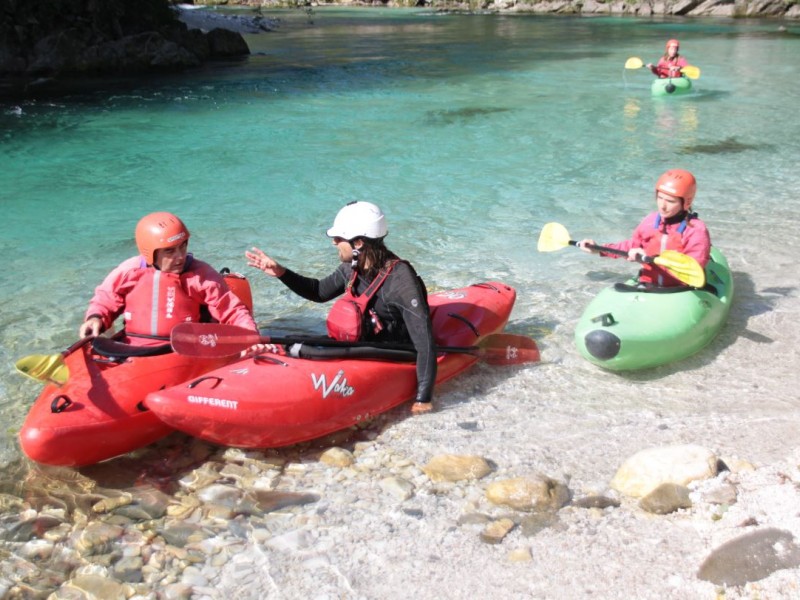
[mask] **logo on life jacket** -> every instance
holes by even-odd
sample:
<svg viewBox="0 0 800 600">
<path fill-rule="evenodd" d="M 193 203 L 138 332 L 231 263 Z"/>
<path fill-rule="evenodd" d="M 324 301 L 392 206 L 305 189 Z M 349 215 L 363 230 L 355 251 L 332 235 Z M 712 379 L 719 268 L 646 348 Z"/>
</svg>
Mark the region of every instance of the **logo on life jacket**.
<svg viewBox="0 0 800 600">
<path fill-rule="evenodd" d="M 176 291 L 174 286 L 170 286 L 167 290 L 166 301 L 166 318 L 172 319 L 173 313 L 175 307 L 175 303 Z"/>
<path fill-rule="evenodd" d="M 315 390 L 321 390 L 323 399 L 325 399 L 333 392 L 343 397 L 347 397 L 353 395 L 355 391 L 353 387 L 347 385 L 347 380 L 345 376 L 344 370 L 340 370 L 328 385 L 326 374 L 317 375 L 313 373 L 311 375 L 313 385 Z"/>
</svg>

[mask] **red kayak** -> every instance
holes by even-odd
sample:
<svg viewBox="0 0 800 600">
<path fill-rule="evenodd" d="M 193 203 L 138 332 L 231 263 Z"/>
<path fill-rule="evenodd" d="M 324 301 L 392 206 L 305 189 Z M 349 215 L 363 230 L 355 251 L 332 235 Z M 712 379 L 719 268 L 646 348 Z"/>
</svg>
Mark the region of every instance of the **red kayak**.
<svg viewBox="0 0 800 600">
<path fill-rule="evenodd" d="M 70 374 L 61 386 L 54 380 L 47 384 L 31 408 L 19 433 L 21 447 L 28 457 L 39 463 L 73 467 L 93 464 L 134 450 L 158 440 L 174 430 L 144 407 L 143 400 L 148 393 L 174 385 L 231 362 L 233 357 L 212 357 L 200 358 L 184 356 L 174 353 L 169 343 L 154 347 L 131 346 L 109 338 L 102 337 L 78 342 L 65 351 L 63 361 Z M 252 312 L 252 298 L 248 280 L 242 275 L 223 269 L 221 273 L 230 288 Z"/>
<path fill-rule="evenodd" d="M 178 430 L 221 445 L 256 448 L 285 446 L 312 439 L 349 427 L 412 399 L 416 392 L 416 370 L 412 352 L 403 362 L 365 358 L 347 351 L 365 348 L 318 348 L 323 352 L 310 359 L 301 351 L 298 357 L 272 354 L 246 358 L 209 372 L 193 381 L 151 393 L 146 398 L 145 405 L 164 422 Z M 482 339 L 502 331 L 513 307 L 516 295 L 514 288 L 502 283 L 489 282 L 429 295 L 436 343 L 439 348 L 437 384 L 445 381 L 464 371 L 479 359 L 479 354 L 466 351 L 478 347 Z M 212 346 L 225 340 L 202 336 L 202 344 Z M 510 356 L 517 349 L 509 347 Z"/>
<path fill-rule="evenodd" d="M 231 362 L 230 358 L 201 359 L 179 355 L 171 351 L 169 344 L 155 349 L 130 346 L 107 338 L 97 338 L 94 344 L 85 344 L 63 357 L 69 372 L 69 378 L 64 385 L 47 384 L 31 408 L 19 433 L 21 446 L 26 455 L 39 463 L 72 467 L 93 464 L 133 450 L 153 442 L 173 431 L 141 403 L 149 392 L 171 386 Z M 131 354 L 156 351 L 161 355 L 137 356 Z"/>
</svg>

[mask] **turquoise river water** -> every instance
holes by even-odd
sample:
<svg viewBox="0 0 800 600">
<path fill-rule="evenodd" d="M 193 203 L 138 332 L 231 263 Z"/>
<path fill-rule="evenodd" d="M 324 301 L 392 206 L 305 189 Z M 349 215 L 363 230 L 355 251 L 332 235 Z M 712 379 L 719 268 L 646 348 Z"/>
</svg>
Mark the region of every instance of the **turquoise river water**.
<svg viewBox="0 0 800 600">
<path fill-rule="evenodd" d="M 519 296 L 508 330 L 534 336 L 542 348 L 543 366 L 515 372 L 506 385 L 524 395 L 572 404 L 584 420 L 550 426 L 595 429 L 591 414 L 597 407 L 641 408 L 687 418 L 714 416 L 720 436 L 709 426 L 710 443 L 744 454 L 746 443 L 724 427 L 724 415 L 748 413 L 755 419 L 796 420 L 798 409 L 798 216 L 800 121 L 796 116 L 800 27 L 779 31 L 775 21 L 654 21 L 638 19 L 435 14 L 420 10 L 331 10 L 283 13 L 279 31 L 246 37 L 253 53 L 247 60 L 210 66 L 192 73 L 116 85 L 111 91 L 76 94 L 55 99 L 0 104 L 0 246 L 5 264 L 0 277 L 0 419 L 0 465 L 20 459 L 16 433 L 40 386 L 15 374 L 14 360 L 28 354 L 57 352 L 73 342 L 92 289 L 119 261 L 134 254 L 133 227 L 142 214 L 162 209 L 178 213 L 192 230 L 191 251 L 216 266 L 247 271 L 242 252 L 255 244 L 302 273 L 324 275 L 337 261 L 324 233 L 340 205 L 354 198 L 378 202 L 389 218 L 389 247 L 413 262 L 433 290 L 500 279 L 516 287 Z M 572 329 L 584 306 L 598 290 L 634 271 L 630 263 L 602 259 L 568 249 L 552 254 L 536 253 L 537 234 L 548 221 L 564 223 L 573 237 L 610 241 L 625 238 L 653 204 L 655 178 L 672 166 L 693 170 L 700 184 L 695 206 L 735 271 L 737 295 L 729 324 L 717 340 L 693 359 L 645 373 L 623 376 L 606 373 L 582 361 L 572 343 Z M 259 325 L 267 331 L 320 330 L 326 308 L 302 301 L 274 281 L 251 271 Z M 649 73 L 622 68 L 631 55 L 654 62 L 668 37 L 680 38 L 684 54 L 703 71 L 691 96 L 651 99 Z M 439 392 L 480 401 L 473 379 L 452 382 Z M 781 441 L 762 442 L 763 458 L 781 454 Z M 478 375 L 501 387 L 503 376 L 485 370 Z"/>
</svg>

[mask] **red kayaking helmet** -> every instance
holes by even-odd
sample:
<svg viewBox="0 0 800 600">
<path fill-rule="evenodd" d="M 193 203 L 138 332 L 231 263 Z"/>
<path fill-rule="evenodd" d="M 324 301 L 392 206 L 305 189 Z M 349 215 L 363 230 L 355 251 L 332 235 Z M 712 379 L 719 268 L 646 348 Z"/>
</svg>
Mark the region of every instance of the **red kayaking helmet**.
<svg viewBox="0 0 800 600">
<path fill-rule="evenodd" d="M 145 216 L 138 222 L 135 232 L 135 238 L 138 250 L 145 259 L 148 265 L 153 265 L 155 251 L 164 248 L 170 248 L 179 246 L 189 239 L 190 235 L 189 231 L 182 221 L 174 214 L 166 212 L 156 212 Z"/>
<path fill-rule="evenodd" d="M 655 189 L 657 193 L 662 192 L 672 196 L 679 197 L 683 200 L 683 206 L 684 210 L 689 211 L 692 205 L 696 192 L 696 179 L 691 173 L 685 170 L 678 169 L 674 169 L 666 172 L 660 176 L 656 183 Z"/>
<path fill-rule="evenodd" d="M 680 46 L 679 41 L 676 39 L 670 39 L 666 44 L 666 50 L 669 51 L 670 46 L 674 46 L 677 48 L 681 47 Z"/>
</svg>

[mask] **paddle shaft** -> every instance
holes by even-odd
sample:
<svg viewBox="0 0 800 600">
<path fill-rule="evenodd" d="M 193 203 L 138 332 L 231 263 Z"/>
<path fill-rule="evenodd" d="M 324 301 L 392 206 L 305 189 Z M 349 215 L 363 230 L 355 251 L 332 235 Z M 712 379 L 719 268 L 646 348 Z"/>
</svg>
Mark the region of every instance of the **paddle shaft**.
<svg viewBox="0 0 800 600">
<path fill-rule="evenodd" d="M 626 251 L 593 244 L 586 244 L 585 247 L 594 250 L 610 254 L 612 254 L 624 257 L 628 257 L 629 253 Z M 645 263 L 652 264 L 654 261 L 653 257 L 639 255 L 636 260 L 641 263 Z M 569 240 L 569 244 L 576 247 L 579 243 L 575 240 Z"/>
<path fill-rule="evenodd" d="M 641 263 L 648 264 L 654 264 L 664 269 L 681 282 L 692 287 L 701 288 L 705 285 L 705 273 L 702 267 L 696 259 L 692 257 L 673 250 L 664 250 L 660 255 L 653 257 L 636 254 L 636 260 Z M 547 223 L 542 229 L 537 245 L 539 251 L 548 252 L 558 250 L 572 245 L 577 247 L 579 242 L 570 239 L 569 233 L 564 226 L 558 223 Z M 630 252 L 592 244 L 585 244 L 585 248 L 616 256 L 628 257 Z"/>
<path fill-rule="evenodd" d="M 381 348 L 393 350 L 416 350 L 412 344 L 361 341 L 353 342 L 336 340 L 325 338 L 302 338 L 263 336 L 253 333 L 244 335 L 224 335 L 216 336 L 216 343 L 225 347 L 227 352 L 238 353 L 256 344 L 274 344 L 279 345 L 306 344 L 324 347 L 366 347 Z M 200 336 L 179 334 L 173 337 L 173 345 L 178 353 L 188 354 L 189 344 L 208 347 L 212 344 L 204 344 Z M 445 346 L 435 346 L 437 352 L 480 354 L 483 349 L 478 346 L 463 347 Z"/>
<path fill-rule="evenodd" d="M 263 336 L 255 332 L 239 327 L 220 324 L 182 323 L 174 328 L 171 334 L 171 341 L 173 348 L 177 353 L 190 356 L 213 357 L 234 356 L 257 344 L 303 345 L 333 348 L 372 348 L 384 350 L 415 351 L 413 344 L 360 341 L 340 341 L 324 338 L 281 337 Z M 496 333 L 486 336 L 475 346 L 434 346 L 435 352 L 471 354 L 485 360 L 491 364 L 519 364 L 529 362 L 536 362 L 540 359 L 538 347 L 533 339 L 527 336 L 515 334 Z"/>
<path fill-rule="evenodd" d="M 700 70 L 698 67 L 691 65 L 686 65 L 680 68 L 680 73 L 684 76 L 690 79 L 698 79 L 700 76 Z M 631 57 L 626 61 L 625 66 L 626 69 L 638 69 L 646 66 L 640 58 L 636 57 Z M 669 77 L 670 79 L 675 77 Z"/>
</svg>

